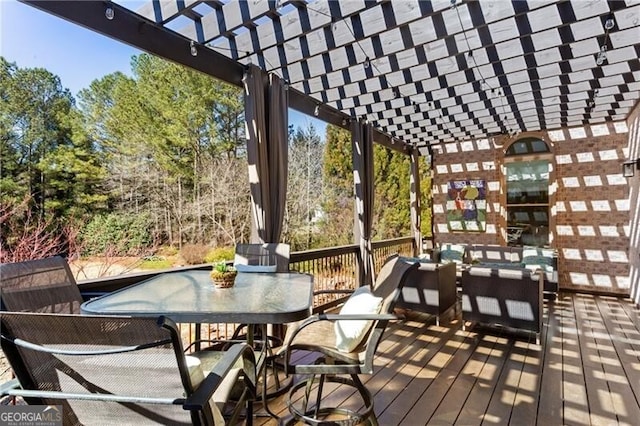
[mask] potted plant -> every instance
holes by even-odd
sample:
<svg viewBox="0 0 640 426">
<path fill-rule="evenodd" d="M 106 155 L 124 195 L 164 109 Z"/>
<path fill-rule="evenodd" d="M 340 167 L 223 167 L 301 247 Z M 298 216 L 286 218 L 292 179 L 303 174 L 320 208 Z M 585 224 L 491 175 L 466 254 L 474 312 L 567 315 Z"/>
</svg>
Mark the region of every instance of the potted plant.
<svg viewBox="0 0 640 426">
<path fill-rule="evenodd" d="M 237 270 L 232 266 L 227 265 L 226 262 L 221 262 L 216 264 L 210 274 L 215 286 L 219 288 L 228 288 L 233 286 L 237 274 Z"/>
</svg>

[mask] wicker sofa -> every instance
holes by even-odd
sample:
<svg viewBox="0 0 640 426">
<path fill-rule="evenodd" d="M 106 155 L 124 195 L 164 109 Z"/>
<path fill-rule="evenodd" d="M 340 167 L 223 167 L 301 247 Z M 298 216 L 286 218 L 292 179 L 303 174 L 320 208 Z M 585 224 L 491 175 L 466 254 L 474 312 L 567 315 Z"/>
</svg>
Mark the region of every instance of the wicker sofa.
<svg viewBox="0 0 640 426">
<path fill-rule="evenodd" d="M 396 305 L 396 307 L 431 314 L 436 316 L 436 324 L 440 325 L 440 317 L 453 307 L 454 307 L 457 299 L 456 295 L 457 291 L 456 286 L 456 268 L 454 264 L 438 264 L 421 261 L 418 269 L 411 272 L 406 281 Z"/>
<path fill-rule="evenodd" d="M 470 321 L 486 324 L 525 330 L 535 333 L 536 337 L 536 344 L 540 343 L 539 339 L 542 328 L 543 293 L 543 275 L 524 268 L 516 269 L 504 269 L 481 266 L 472 266 L 462 271 L 462 314 L 463 322 Z"/>
<path fill-rule="evenodd" d="M 558 284 L 557 259 L 553 250 L 533 247 L 485 245 L 458 245 L 442 244 L 445 250 L 439 249 L 433 251 L 432 258 L 433 262 L 455 262 L 461 264 L 460 271 L 472 266 L 484 266 L 490 268 L 513 270 L 527 269 L 534 272 L 542 268 L 543 274 L 543 294 L 545 299 L 555 300 L 559 288 Z M 464 253 L 459 253 L 462 249 Z M 458 276 L 461 277 L 461 271 Z"/>
</svg>

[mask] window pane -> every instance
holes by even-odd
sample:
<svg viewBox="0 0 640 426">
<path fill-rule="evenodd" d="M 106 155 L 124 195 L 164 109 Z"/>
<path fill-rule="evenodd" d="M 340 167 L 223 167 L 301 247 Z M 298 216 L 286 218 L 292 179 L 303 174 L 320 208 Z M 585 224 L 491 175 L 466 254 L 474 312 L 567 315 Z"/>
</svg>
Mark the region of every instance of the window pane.
<svg viewBox="0 0 640 426">
<path fill-rule="evenodd" d="M 548 245 L 549 224 L 548 207 L 549 198 L 548 194 L 549 162 L 545 160 L 513 162 L 506 165 L 507 195 L 507 208 L 508 216 L 507 225 L 508 245 L 528 245 L 543 246 Z"/>
<path fill-rule="evenodd" d="M 549 162 L 544 159 L 539 161 L 534 161 L 511 163 L 507 164 L 507 204 L 548 204 L 548 190 Z"/>
</svg>

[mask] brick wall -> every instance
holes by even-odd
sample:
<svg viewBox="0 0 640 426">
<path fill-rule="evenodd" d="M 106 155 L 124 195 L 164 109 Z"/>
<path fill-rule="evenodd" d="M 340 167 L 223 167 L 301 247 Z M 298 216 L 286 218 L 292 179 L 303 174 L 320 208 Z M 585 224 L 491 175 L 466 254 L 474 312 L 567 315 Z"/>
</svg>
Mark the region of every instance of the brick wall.
<svg viewBox="0 0 640 426">
<path fill-rule="evenodd" d="M 484 244 L 500 244 L 500 238 L 498 226 L 500 219 L 500 183 L 499 162 L 496 156 L 497 152 L 492 142 L 488 140 L 480 140 L 445 145 L 438 147 L 443 153 L 435 153 L 433 160 L 435 174 L 434 174 L 432 190 L 433 194 L 433 219 L 434 239 L 436 243 L 450 242 L 455 243 Z M 487 221 L 486 232 L 450 232 L 447 227 L 446 216 L 447 182 L 451 180 L 464 180 L 475 180 L 482 179 L 487 182 L 488 190 L 486 195 L 487 205 Z"/>
<path fill-rule="evenodd" d="M 634 178 L 628 178 L 629 187 L 630 213 L 629 239 L 630 238 L 629 256 L 630 270 L 630 294 L 636 304 L 640 305 L 640 171 L 636 170 Z M 640 104 L 638 104 L 630 115 L 627 123 L 629 128 L 628 151 L 627 159 L 635 159 L 640 158 Z"/>
<path fill-rule="evenodd" d="M 630 210 L 629 185 L 621 173 L 621 166 L 626 156 L 629 135 L 625 123 L 610 123 L 590 127 L 566 129 L 552 132 L 522 134 L 518 137 L 538 136 L 550 144 L 552 171 L 550 175 L 550 244 L 559 252 L 559 285 L 565 288 L 623 294 L 630 294 L 629 229 Z M 434 229 L 436 242 L 456 242 L 478 244 L 506 244 L 506 223 L 503 157 L 504 149 L 514 141 L 509 139 L 476 141 L 444 145 L 434 159 Z M 446 217 L 447 181 L 457 179 L 485 179 L 489 187 L 487 194 L 487 229 L 485 233 L 451 232 L 447 229 Z"/>
</svg>

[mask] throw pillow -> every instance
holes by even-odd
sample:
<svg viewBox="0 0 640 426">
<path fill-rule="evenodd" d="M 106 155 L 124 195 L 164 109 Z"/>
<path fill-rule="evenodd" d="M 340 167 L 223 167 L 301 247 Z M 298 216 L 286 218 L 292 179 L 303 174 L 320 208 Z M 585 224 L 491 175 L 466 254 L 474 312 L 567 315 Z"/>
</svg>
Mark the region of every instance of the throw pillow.
<svg viewBox="0 0 640 426">
<path fill-rule="evenodd" d="M 337 320 L 334 325 L 336 337 L 336 346 L 339 351 L 349 353 L 358 347 L 367 334 L 374 322 L 370 320 Z M 354 314 L 375 314 L 379 313 L 383 299 L 372 294 L 369 286 L 364 286 L 355 290 L 343 306 L 340 312 L 341 315 Z"/>
<path fill-rule="evenodd" d="M 440 251 L 440 263 L 452 263 L 462 264 L 464 261 L 465 249 L 465 245 L 455 244 L 448 244 L 442 244 Z"/>
<path fill-rule="evenodd" d="M 546 272 L 554 272 L 554 260 L 555 254 L 554 250 L 528 246 L 523 247 L 522 263 L 525 268 L 534 271 L 541 269 Z"/>
</svg>

